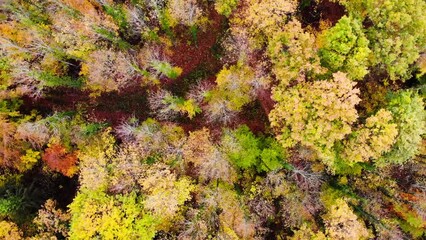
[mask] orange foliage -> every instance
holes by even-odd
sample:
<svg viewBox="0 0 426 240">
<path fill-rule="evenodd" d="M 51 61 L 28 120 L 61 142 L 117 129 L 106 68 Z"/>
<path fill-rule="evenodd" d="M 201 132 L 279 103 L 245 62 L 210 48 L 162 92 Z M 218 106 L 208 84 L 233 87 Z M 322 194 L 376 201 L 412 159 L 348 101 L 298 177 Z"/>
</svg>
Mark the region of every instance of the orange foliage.
<svg viewBox="0 0 426 240">
<path fill-rule="evenodd" d="M 86 16 L 97 16 L 98 14 L 98 13 L 95 7 L 90 1 L 86 0 L 64 0 L 63 2 L 73 8 L 77 10 Z"/>
<path fill-rule="evenodd" d="M 65 147 L 59 144 L 53 144 L 46 149 L 42 156 L 43 161 L 53 170 L 61 173 L 66 176 L 71 177 L 75 173 L 77 169 L 76 165 L 77 161 L 77 155 L 74 153 L 68 153 Z"/>
<path fill-rule="evenodd" d="M 30 43 L 31 42 L 31 38 L 29 34 L 23 29 L 14 21 L 10 21 L 8 22 L 4 22 L 0 24 L 0 30 L 1 36 L 16 43 L 20 45 L 26 45 Z"/>
</svg>

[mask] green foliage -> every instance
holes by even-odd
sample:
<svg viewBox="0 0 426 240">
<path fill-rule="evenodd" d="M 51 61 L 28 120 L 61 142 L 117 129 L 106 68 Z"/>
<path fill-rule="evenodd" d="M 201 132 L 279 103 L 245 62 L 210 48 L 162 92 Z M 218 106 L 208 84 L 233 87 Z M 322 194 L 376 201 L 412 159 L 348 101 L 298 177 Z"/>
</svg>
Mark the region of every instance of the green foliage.
<svg viewBox="0 0 426 240">
<path fill-rule="evenodd" d="M 326 67 L 333 72 L 341 71 L 347 73 L 349 78 L 353 80 L 361 80 L 368 72 L 367 67 L 369 66 L 369 62 L 368 58 L 371 52 L 369 48 L 368 49 L 369 42 L 365 36 L 362 28 L 362 24 L 358 19 L 350 17 L 344 16 L 338 22 L 335 26 L 329 29 L 324 33 L 322 46 L 319 52 L 322 65 Z"/>
<path fill-rule="evenodd" d="M 114 6 L 105 4 L 105 5 L 102 6 L 106 14 L 110 15 L 113 19 L 116 24 L 117 24 L 121 31 L 125 31 L 128 27 L 128 24 L 125 11 L 124 10 L 122 5 L 116 5 Z"/>
<path fill-rule="evenodd" d="M 239 0 L 216 0 L 215 3 L 215 9 L 218 13 L 228 17 L 230 16 L 233 10 L 235 10 L 239 2 Z"/>
<path fill-rule="evenodd" d="M 386 71 L 391 80 L 405 80 L 411 77 L 411 69 L 410 65 L 414 63 L 426 46 L 426 17 L 424 13 L 426 10 L 426 4 L 424 1 L 408 0 L 394 0 L 384 1 L 364 0 L 356 1 L 340 0 L 347 7 L 349 14 L 359 17 L 363 20 L 365 19 L 372 25 L 366 31 L 367 38 L 370 40 L 370 48 L 373 53 L 373 64 Z"/>
<path fill-rule="evenodd" d="M 196 103 L 192 99 L 186 100 L 184 98 L 171 95 L 170 96 L 166 96 L 163 100 L 166 105 L 168 105 L 168 109 L 169 108 L 174 111 L 186 113 L 191 120 L 196 114 L 197 114 L 201 112 L 201 110 Z"/>
<path fill-rule="evenodd" d="M 96 27 L 95 26 L 94 31 L 105 39 L 111 42 L 117 46 L 118 46 L 119 49 L 125 50 L 131 48 L 131 45 L 120 37 L 118 34 L 105 28 L 101 27 Z"/>
<path fill-rule="evenodd" d="M 10 1 L 8 5 L 5 6 L 12 11 L 19 16 L 19 20 L 24 24 L 30 27 L 35 27 L 33 26 L 40 27 L 50 25 L 51 21 L 50 16 L 46 12 L 47 3 L 42 1 L 31 3 L 24 1 Z"/>
<path fill-rule="evenodd" d="M 258 164 L 257 168 L 259 172 L 265 172 L 274 171 L 280 169 L 284 167 L 284 168 L 288 169 L 290 165 L 289 164 L 285 162 L 286 154 L 285 150 L 283 148 L 275 139 L 271 138 L 266 138 L 263 143 L 265 147 L 263 148 L 261 153 L 260 156 L 261 161 L 260 164 Z"/>
<path fill-rule="evenodd" d="M 222 142 L 226 150 L 225 151 L 229 157 L 230 160 L 238 167 L 242 169 L 247 169 L 251 167 L 255 167 L 258 162 L 258 158 L 262 151 L 259 148 L 259 141 L 249 129 L 247 126 L 243 126 L 233 132 L 229 135 L 224 135 Z"/>
<path fill-rule="evenodd" d="M 20 175 L 9 175 L 5 180 L 3 186 L 0 186 L 0 219 L 9 219 L 19 224 L 25 223 L 27 221 L 32 218 L 35 212 L 44 201 L 47 191 L 41 188 L 36 188 L 35 183 L 37 179 L 28 185 L 24 185 L 24 184 Z"/>
<path fill-rule="evenodd" d="M 17 117 L 22 115 L 19 112 L 19 108 L 22 104 L 23 102 L 24 101 L 18 98 L 12 98 L 10 99 L 0 99 L 0 116 Z"/>
<path fill-rule="evenodd" d="M 9 60 L 6 59 L 8 58 L 2 57 L 0 59 L 0 90 L 6 90 L 8 86 L 9 88 L 11 77 L 10 73 L 11 71 L 11 66 Z"/>
<path fill-rule="evenodd" d="M 36 77 L 41 80 L 44 84 L 45 86 L 50 87 L 59 87 L 61 86 L 75 88 L 81 88 L 83 84 L 83 80 L 82 78 L 78 78 L 76 79 L 69 76 L 58 76 L 48 72 L 38 72 L 40 73 L 35 73 Z"/>
<path fill-rule="evenodd" d="M 161 28 L 166 33 L 168 37 L 172 40 L 175 38 L 174 33 L 172 30 L 172 29 L 176 24 L 176 23 L 170 14 L 170 12 L 165 10 L 161 10 L 161 12 L 159 20 Z"/>
<path fill-rule="evenodd" d="M 152 61 L 151 64 L 152 68 L 156 69 L 155 70 L 169 78 L 174 79 L 178 78 L 181 74 L 182 73 L 182 69 L 181 68 L 172 66 L 170 63 L 163 61 Z"/>
<path fill-rule="evenodd" d="M 247 126 L 243 125 L 237 129 L 227 133 L 223 136 L 221 144 L 230 161 L 239 168 L 245 170 L 250 168 L 254 168 L 259 172 L 268 172 L 283 168 L 285 164 L 285 158 L 286 156 L 283 148 L 272 138 L 259 138 L 254 135 Z"/>
<path fill-rule="evenodd" d="M 423 98 L 414 91 L 410 90 L 406 91 L 401 90 L 401 91 L 389 94 L 389 101 L 386 108 L 393 114 L 395 124 L 397 124 L 398 132 L 395 143 L 390 151 L 377 161 L 377 165 L 381 166 L 389 164 L 401 164 L 411 159 L 419 152 L 419 148 L 422 140 L 422 135 L 426 133 L 426 112 L 424 108 Z"/>
</svg>

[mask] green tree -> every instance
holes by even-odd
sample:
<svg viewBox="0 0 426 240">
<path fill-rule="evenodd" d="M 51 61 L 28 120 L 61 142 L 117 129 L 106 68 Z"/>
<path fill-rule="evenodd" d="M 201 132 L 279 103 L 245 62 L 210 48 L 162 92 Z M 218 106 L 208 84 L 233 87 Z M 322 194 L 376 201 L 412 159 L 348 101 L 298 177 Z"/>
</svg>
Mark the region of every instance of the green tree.
<svg viewBox="0 0 426 240">
<path fill-rule="evenodd" d="M 380 166 L 391 164 L 401 164 L 411 159 L 419 152 L 419 148 L 422 141 L 422 135 L 426 133 L 426 112 L 424 108 L 423 98 L 417 93 L 411 90 L 402 90 L 395 93 L 391 93 L 389 97 L 389 101 L 386 107 L 392 114 L 394 118 L 394 122 L 397 124 L 398 132 L 395 143 L 390 151 L 385 154 L 376 162 Z"/>
<path fill-rule="evenodd" d="M 343 16 L 337 23 L 335 26 L 325 31 L 322 37 L 322 45 L 319 51 L 322 65 L 326 67 L 333 72 L 341 71 L 347 73 L 349 78 L 353 80 L 360 80 L 368 73 L 369 57 L 371 51 L 368 47 L 369 43 L 363 31 L 362 23 L 358 19 L 351 17 Z"/>
<path fill-rule="evenodd" d="M 237 7 L 239 0 L 216 0 L 215 3 L 215 8 L 218 13 L 223 15 L 227 17 L 229 17 L 233 11 Z"/>
<path fill-rule="evenodd" d="M 232 131 L 226 132 L 222 138 L 221 143 L 221 149 L 228 157 L 231 162 L 237 167 L 245 170 L 250 168 L 254 168 L 259 172 L 268 172 L 282 168 L 285 164 L 285 152 L 281 145 L 278 144 L 274 139 L 255 136 L 245 124 L 237 129 Z"/>
<path fill-rule="evenodd" d="M 380 69 L 386 71 L 391 80 L 405 80 L 411 77 L 411 65 L 419 58 L 419 54 L 426 48 L 426 17 L 424 13 L 426 10 L 426 2 L 413 0 L 391 0 L 385 1 L 363 0 L 354 1 L 340 0 L 348 10 L 349 14 L 361 18 L 361 20 L 368 22 L 370 26 L 366 31 L 366 35 L 370 42 L 370 48 L 373 53 L 372 63 Z"/>
</svg>

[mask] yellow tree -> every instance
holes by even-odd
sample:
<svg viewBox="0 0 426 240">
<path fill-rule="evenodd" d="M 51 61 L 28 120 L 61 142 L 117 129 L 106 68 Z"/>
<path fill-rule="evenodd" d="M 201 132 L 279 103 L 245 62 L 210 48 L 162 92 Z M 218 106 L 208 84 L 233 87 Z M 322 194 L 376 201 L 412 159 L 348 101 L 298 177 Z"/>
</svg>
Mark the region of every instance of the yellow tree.
<svg viewBox="0 0 426 240">
<path fill-rule="evenodd" d="M 296 0 L 281 0 L 277 1 L 273 0 L 245 0 L 242 4 L 244 8 L 238 16 L 234 17 L 231 21 L 235 26 L 237 30 L 245 29 L 250 35 L 256 45 L 260 45 L 266 42 L 277 33 L 281 32 L 288 20 L 288 16 L 292 14 L 296 11 L 298 3 Z"/>
<path fill-rule="evenodd" d="M 358 116 L 355 106 L 360 102 L 359 94 L 359 90 L 354 88 L 356 84 L 347 78 L 344 73 L 339 72 L 332 75 L 334 79 L 311 82 L 304 82 L 288 89 L 278 86 L 273 89 L 273 98 L 276 102 L 274 109 L 270 112 L 269 117 L 272 127 L 276 129 L 278 139 L 285 148 L 293 147 L 299 143 L 304 146 L 309 147 L 316 151 L 321 160 L 329 166 L 333 166 L 333 156 L 332 149 L 335 142 L 344 139 L 346 135 L 352 132 L 351 125 L 357 120 Z"/>
<path fill-rule="evenodd" d="M 204 128 L 201 130 L 191 132 L 183 147 L 183 158 L 185 165 L 189 168 L 195 167 L 200 178 L 206 181 L 221 180 L 232 184 L 236 179 L 236 174 L 235 170 L 225 156 L 211 140 L 209 129 Z"/>
<path fill-rule="evenodd" d="M 292 20 L 284 27 L 282 31 L 276 32 L 269 41 L 267 48 L 267 54 L 273 64 L 273 68 L 272 70 L 279 82 L 279 86 L 286 87 L 294 81 L 299 79 L 303 81 L 302 76 L 308 76 L 324 73 L 324 69 L 320 66 L 320 60 L 318 56 L 318 49 L 316 48 L 315 37 L 313 34 L 303 30 L 300 22 L 296 20 Z"/>
<path fill-rule="evenodd" d="M 365 125 L 361 126 L 359 130 L 352 133 L 355 136 L 344 142 L 343 158 L 350 165 L 359 162 L 365 162 L 371 159 L 375 160 L 382 156 L 384 153 L 389 151 L 394 143 L 398 132 L 397 125 L 393 121 L 392 113 L 386 110 L 381 109 L 373 116 L 366 119 Z"/>
<path fill-rule="evenodd" d="M 341 199 L 336 199 L 334 204 L 329 207 L 328 212 L 324 215 L 322 217 L 324 221 L 326 229 L 326 235 L 332 239 L 341 240 L 354 240 L 369 239 L 370 234 L 364 224 L 353 212 L 345 200 Z"/>
</svg>

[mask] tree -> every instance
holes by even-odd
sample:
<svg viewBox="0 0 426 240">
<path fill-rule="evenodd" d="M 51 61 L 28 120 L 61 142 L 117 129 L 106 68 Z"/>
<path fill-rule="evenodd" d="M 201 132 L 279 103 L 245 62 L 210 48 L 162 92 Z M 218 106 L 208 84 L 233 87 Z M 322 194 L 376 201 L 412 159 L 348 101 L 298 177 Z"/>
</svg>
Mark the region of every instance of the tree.
<svg viewBox="0 0 426 240">
<path fill-rule="evenodd" d="M 189 179 L 185 177 L 179 178 L 173 173 L 167 165 L 163 164 L 153 164 L 144 172 L 144 176 L 138 180 L 142 190 L 146 197 L 143 202 L 145 210 L 150 212 L 157 219 L 161 221 L 159 228 L 163 230 L 168 230 L 172 225 L 178 216 L 180 208 L 187 200 L 191 199 L 190 193 L 196 188 Z"/>
<path fill-rule="evenodd" d="M 393 123 L 393 118 L 391 112 L 381 109 L 373 116 L 367 118 L 364 126 L 361 126 L 359 130 L 352 133 L 355 136 L 344 142 L 343 159 L 345 159 L 347 164 L 351 165 L 355 163 L 368 161 L 371 159 L 375 160 L 380 158 L 385 153 L 389 151 L 395 142 L 395 139 L 398 134 L 397 124 Z"/>
<path fill-rule="evenodd" d="M 230 131 L 226 131 L 221 140 L 221 149 L 227 156 L 230 162 L 234 164 L 237 168 L 245 170 L 252 168 L 256 169 L 259 172 L 267 172 L 277 170 L 283 167 L 284 165 L 285 152 L 279 144 L 270 138 L 261 138 L 254 135 L 245 124 L 237 129 Z"/>
<path fill-rule="evenodd" d="M 76 197 L 70 205 L 71 220 L 69 236 L 69 239 L 88 239 L 98 237 L 105 239 L 132 239 L 136 238 L 153 239 L 157 230 L 158 220 L 148 213 L 145 213 L 141 199 L 137 194 L 133 192 L 127 195 L 123 195 L 111 196 L 99 190 L 95 191 L 85 190 L 79 192 Z"/>
<path fill-rule="evenodd" d="M 337 23 L 335 26 L 325 31 L 322 37 L 322 45 L 319 51 L 322 65 L 326 67 L 333 72 L 341 71 L 347 73 L 349 78 L 353 80 L 360 80 L 368 73 L 369 59 L 368 60 L 371 51 L 368 47 L 369 43 L 363 31 L 362 24 L 358 19 L 351 17 L 343 16 Z"/>
<path fill-rule="evenodd" d="M 21 144 L 14 137 L 16 130 L 16 124 L 0 117 L 0 164 L 2 167 L 19 168 L 21 161 L 20 159 L 22 155 L 21 148 Z"/>
<path fill-rule="evenodd" d="M 180 158 L 182 153 L 182 147 L 186 139 L 183 128 L 173 124 L 162 124 L 152 119 L 148 119 L 140 124 L 136 123 L 129 126 L 128 123 L 124 123 L 118 130 L 121 135 L 126 134 L 129 141 L 127 142 L 136 144 L 138 153 L 141 158 L 146 158 L 153 157 L 153 159 L 157 159 L 157 157 L 161 157 L 162 162 L 168 163 L 173 162 L 178 158 Z"/>
<path fill-rule="evenodd" d="M 79 173 L 80 189 L 87 189 L 93 191 L 100 189 L 107 189 L 108 186 L 109 176 L 108 166 L 112 157 L 116 151 L 114 147 L 115 141 L 114 137 L 110 133 L 111 129 L 107 129 L 98 135 L 93 137 L 88 143 L 81 148 L 78 154 L 80 175 Z"/>
<path fill-rule="evenodd" d="M 329 206 L 328 211 L 325 215 L 322 216 L 325 224 L 326 230 L 326 235 L 332 239 L 349 239 L 354 240 L 365 239 L 369 239 L 370 234 L 364 225 L 352 211 L 345 200 L 341 199 L 336 199 L 333 205 Z"/>
<path fill-rule="evenodd" d="M 43 161 L 54 171 L 58 171 L 64 175 L 70 177 L 76 173 L 77 169 L 77 157 L 76 153 L 71 152 L 70 154 L 65 147 L 59 144 L 53 144 L 48 146 L 48 147 L 45 151 L 42 156 Z"/>
<path fill-rule="evenodd" d="M 206 107 L 206 112 L 210 121 L 219 121 L 225 123 L 229 123 L 234 116 L 242 109 L 242 107 L 252 101 L 254 97 L 255 91 L 259 86 L 264 86 L 268 84 L 263 78 L 256 76 L 253 70 L 249 67 L 240 62 L 236 65 L 233 65 L 228 68 L 224 67 L 218 74 L 216 80 L 217 85 L 210 92 L 205 99 L 208 103 Z"/>
<path fill-rule="evenodd" d="M 203 192 L 204 196 L 202 202 L 208 212 L 215 212 L 219 209 L 222 209 L 218 217 L 219 225 L 217 236 L 220 239 L 252 239 L 254 236 L 254 224 L 252 220 L 245 216 L 245 210 L 243 207 L 242 200 L 235 191 L 231 190 L 229 186 L 224 184 L 219 184 L 219 186 L 214 189 L 208 188 Z"/>
<path fill-rule="evenodd" d="M 232 163 L 237 167 L 241 169 L 247 169 L 251 167 L 255 167 L 259 162 L 259 156 L 261 153 L 259 146 L 259 140 L 250 131 L 246 125 L 234 131 L 224 135 L 221 142 L 222 149 L 227 155 Z"/>
<path fill-rule="evenodd" d="M 301 228 L 295 231 L 293 236 L 290 238 L 288 239 L 293 240 L 303 240 L 307 239 L 316 240 L 325 240 L 327 239 L 323 232 L 319 231 L 318 232 L 314 232 L 311 228 L 311 226 L 306 225 L 308 224 L 303 224 Z"/>
<path fill-rule="evenodd" d="M 212 142 L 209 130 L 205 128 L 201 130 L 195 131 L 190 133 L 183 147 L 183 159 L 189 171 L 192 171 L 188 168 L 195 168 L 200 179 L 207 181 L 221 180 L 225 182 L 232 183 L 236 180 L 236 173 L 234 168 L 230 164 L 225 154 L 220 151 L 216 145 Z"/>
<path fill-rule="evenodd" d="M 316 151 L 322 161 L 328 166 L 332 165 L 332 149 L 335 142 L 344 139 L 346 135 L 352 132 L 351 125 L 357 120 L 358 116 L 355 106 L 360 102 L 359 94 L 359 90 L 353 87 L 357 84 L 350 81 L 343 72 L 333 73 L 333 79 L 313 82 L 311 83 L 305 82 L 288 89 L 284 90 L 279 86 L 274 89 L 272 97 L 277 103 L 269 115 L 272 127 L 276 129 L 277 133 L 277 138 L 281 143 L 284 148 L 294 147 L 299 143 L 304 146 L 309 147 Z"/>
<path fill-rule="evenodd" d="M 195 26 L 201 20 L 202 14 L 202 9 L 198 6 L 197 5 L 197 1 L 195 0 L 170 0 L 168 4 L 168 10 L 171 16 L 175 19 L 180 23 L 187 26 Z"/>
<path fill-rule="evenodd" d="M 390 164 L 401 164 L 413 158 L 418 153 L 420 145 L 422 141 L 422 135 L 426 133 L 426 127 L 425 123 L 426 119 L 426 114 L 422 97 L 418 95 L 415 91 L 409 90 L 401 90 L 398 92 L 390 94 L 386 109 L 390 111 L 394 118 L 394 122 L 397 124 L 398 134 L 395 139 L 395 143 L 392 147 L 392 149 L 377 160 L 377 165 L 382 166 Z"/>
<path fill-rule="evenodd" d="M 16 240 L 23 239 L 22 233 L 19 229 L 15 223 L 2 220 L 1 222 L 0 220 L 0 238 L 7 240 Z"/>
<path fill-rule="evenodd" d="M 129 85 L 137 74 L 130 62 L 123 53 L 110 50 L 98 50 L 91 54 L 88 61 L 86 61 L 82 67 L 80 74 L 88 77 L 86 87 L 93 92 L 92 95 L 95 96 L 103 92 L 117 91 Z"/>
<path fill-rule="evenodd" d="M 63 238 L 68 236 L 68 226 L 71 215 L 62 211 L 61 209 L 56 209 L 56 202 L 49 198 L 45 203 L 42 209 L 39 209 L 37 217 L 33 221 L 37 226 L 38 234 L 37 238 L 56 238 L 56 234 L 60 234 Z"/>
<path fill-rule="evenodd" d="M 320 66 L 320 60 L 318 56 L 318 51 L 316 47 L 315 38 L 313 34 L 303 30 L 300 22 L 296 20 L 292 20 L 286 24 L 283 30 L 275 33 L 269 41 L 267 48 L 267 53 L 273 65 L 272 70 L 276 77 L 280 86 L 285 87 L 293 83 L 293 81 L 304 81 L 303 77 L 309 77 L 324 73 L 324 69 Z"/>
<path fill-rule="evenodd" d="M 189 99 L 187 100 L 181 97 L 174 96 L 173 94 L 166 90 L 161 89 L 161 90 L 149 94 L 148 100 L 150 107 L 153 111 L 157 118 L 163 120 L 171 120 L 175 118 L 179 115 L 186 114 L 191 120 L 197 113 L 201 113 L 201 109 L 193 99 Z"/>
<path fill-rule="evenodd" d="M 233 11 L 237 6 L 239 2 L 239 0 L 216 0 L 215 3 L 215 9 L 218 13 L 223 15 L 227 17 L 229 17 Z"/>
<path fill-rule="evenodd" d="M 375 65 L 380 69 L 386 71 L 391 80 L 405 80 L 411 77 L 411 65 L 419 58 L 419 54 L 423 51 L 426 46 L 426 16 L 423 14 L 426 10 L 426 3 L 423 1 L 407 0 L 399 0 L 379 1 L 367 0 L 353 1 L 341 0 L 348 10 L 349 14 L 358 17 L 363 21 L 365 20 L 369 22 L 371 26 L 366 31 L 367 38 L 370 40 L 370 48 L 373 53 L 373 65 Z"/>
<path fill-rule="evenodd" d="M 238 16 L 235 16 L 231 21 L 235 26 L 245 28 L 258 46 L 266 42 L 276 34 L 282 31 L 288 20 L 288 16 L 294 13 L 297 8 L 297 1 L 291 0 L 276 1 L 272 0 L 247 0 L 245 3 L 245 7 Z"/>
</svg>

